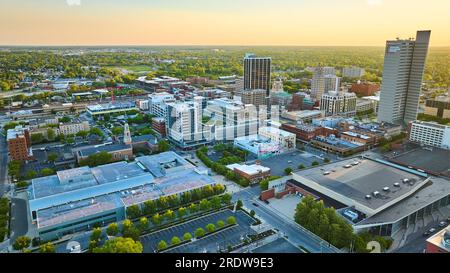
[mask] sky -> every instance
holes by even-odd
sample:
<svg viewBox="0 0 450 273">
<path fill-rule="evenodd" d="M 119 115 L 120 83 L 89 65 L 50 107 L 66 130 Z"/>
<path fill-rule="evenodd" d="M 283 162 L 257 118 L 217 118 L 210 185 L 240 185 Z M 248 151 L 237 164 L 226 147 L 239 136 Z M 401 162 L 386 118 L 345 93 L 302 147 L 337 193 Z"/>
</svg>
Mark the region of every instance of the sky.
<svg viewBox="0 0 450 273">
<path fill-rule="evenodd" d="M 432 30 L 431 46 L 450 46 L 450 0 L 444 0 L 201 0 L 0 0 L 0 45 L 249 45 L 348 46 L 383 46 L 388 39 L 414 37 L 417 30 Z"/>
</svg>

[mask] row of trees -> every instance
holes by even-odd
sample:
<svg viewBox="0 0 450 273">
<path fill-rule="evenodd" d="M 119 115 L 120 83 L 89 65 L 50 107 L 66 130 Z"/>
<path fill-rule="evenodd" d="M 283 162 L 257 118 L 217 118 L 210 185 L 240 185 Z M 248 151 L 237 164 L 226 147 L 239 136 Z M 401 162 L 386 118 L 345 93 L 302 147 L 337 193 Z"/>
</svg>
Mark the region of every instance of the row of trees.
<svg viewBox="0 0 450 273">
<path fill-rule="evenodd" d="M 209 168 L 210 168 L 215 172 L 226 177 L 227 179 L 235 182 L 243 187 L 248 187 L 250 183 L 250 181 L 249 180 L 230 170 L 224 165 L 221 164 L 220 161 L 215 162 L 210 159 L 207 155 L 207 147 L 203 147 L 199 149 L 196 152 L 197 157 Z M 227 164 L 233 164 L 228 162 L 227 160 Z M 234 160 L 233 163 L 237 163 Z"/>
<path fill-rule="evenodd" d="M 79 163 L 79 166 L 86 166 L 93 167 L 106 164 L 111 163 L 113 159 L 111 154 L 105 151 L 101 151 L 101 152 L 90 155 L 86 158 L 85 159 L 81 159 Z"/>
<path fill-rule="evenodd" d="M 369 252 L 366 248 L 368 242 L 374 240 L 380 242 L 384 250 L 390 247 L 390 241 L 380 237 L 375 237 L 367 233 L 363 235 L 354 234 L 353 228 L 345 219 L 338 215 L 335 209 L 331 207 L 325 207 L 323 201 L 315 201 L 313 197 L 309 196 L 305 196 L 297 206 L 295 214 L 295 221 L 331 244 L 339 248 L 355 249 L 358 252 Z"/>
<path fill-rule="evenodd" d="M 199 189 L 195 189 L 190 192 L 184 192 L 180 197 L 176 195 L 166 196 L 162 196 L 156 200 L 149 200 L 145 202 L 141 205 L 133 205 L 127 208 L 127 216 L 131 219 L 135 219 L 141 216 L 146 215 L 151 215 L 158 212 L 171 208 L 171 209 L 203 199 L 207 201 L 205 198 L 208 198 L 214 196 L 211 200 L 211 202 L 220 202 L 228 203 L 231 202 L 231 196 L 228 194 L 224 194 L 221 198 L 216 195 L 222 194 L 225 190 L 224 186 L 220 184 L 217 184 L 213 186 L 209 185 Z"/>
<path fill-rule="evenodd" d="M 26 253 L 32 252 L 29 248 L 32 242 L 30 238 L 26 236 L 20 236 L 14 241 L 13 245 L 13 249 L 17 251 L 20 251 Z M 55 245 L 51 242 L 46 242 L 48 243 L 44 243 L 39 246 L 39 253 L 55 253 L 56 251 Z"/>
<path fill-rule="evenodd" d="M 217 220 L 216 224 L 210 223 L 206 225 L 204 230 L 201 226 L 194 231 L 194 235 L 196 238 L 200 238 L 208 234 L 235 224 L 236 224 L 236 220 L 234 216 L 229 216 L 226 220 L 226 222 L 222 220 Z M 180 244 L 184 242 L 190 241 L 193 237 L 191 233 L 187 232 L 182 236 L 182 240 L 177 236 L 172 237 L 170 242 L 170 246 L 175 246 Z M 156 247 L 157 247 L 158 251 L 162 251 L 168 248 L 169 246 L 167 242 L 163 240 L 159 241 Z"/>
<path fill-rule="evenodd" d="M 0 242 L 3 242 L 8 232 L 8 223 L 9 215 L 10 211 L 9 202 L 7 198 L 0 198 Z"/>
</svg>

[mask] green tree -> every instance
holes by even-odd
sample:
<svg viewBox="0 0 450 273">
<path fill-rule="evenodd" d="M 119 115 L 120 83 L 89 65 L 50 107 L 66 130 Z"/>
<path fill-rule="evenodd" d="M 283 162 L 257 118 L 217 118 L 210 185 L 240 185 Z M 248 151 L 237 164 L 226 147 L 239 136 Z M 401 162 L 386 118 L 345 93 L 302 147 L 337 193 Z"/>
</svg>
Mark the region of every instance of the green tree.
<svg viewBox="0 0 450 273">
<path fill-rule="evenodd" d="M 15 241 L 13 244 L 13 249 L 15 250 L 22 251 L 30 246 L 31 240 L 29 237 L 25 236 L 19 236 Z"/>
<path fill-rule="evenodd" d="M 170 145 L 167 141 L 163 140 L 159 140 L 161 141 L 158 141 L 158 151 L 161 152 L 165 152 L 169 150 L 170 149 Z"/>
<path fill-rule="evenodd" d="M 144 214 L 149 215 L 155 213 L 157 210 L 157 206 L 156 202 L 152 200 L 147 200 L 149 201 L 144 202 L 143 209 Z"/>
<path fill-rule="evenodd" d="M 56 135 L 54 130 L 50 128 L 48 128 L 47 131 L 47 139 L 51 141 L 53 141 L 55 139 Z"/>
<path fill-rule="evenodd" d="M 30 170 L 26 173 L 25 178 L 28 180 L 30 180 L 36 177 L 37 176 L 37 172 L 33 170 Z"/>
<path fill-rule="evenodd" d="M 292 168 L 288 167 L 289 168 L 285 168 L 284 172 L 286 175 L 290 175 L 292 172 L 293 171 Z"/>
<path fill-rule="evenodd" d="M 211 205 L 209 201 L 206 199 L 204 199 L 200 201 L 199 205 L 201 210 L 205 211 L 206 210 L 210 209 Z"/>
<path fill-rule="evenodd" d="M 89 133 L 92 135 L 96 135 L 101 138 L 105 137 L 104 136 L 104 132 L 103 134 L 102 130 L 97 127 L 92 127 L 94 128 L 91 128 Z"/>
<path fill-rule="evenodd" d="M 183 235 L 183 240 L 188 241 L 192 239 L 192 237 L 191 233 L 187 232 Z"/>
<path fill-rule="evenodd" d="M 211 204 L 214 209 L 220 209 L 221 205 L 221 198 L 217 196 L 214 196 L 211 200 Z"/>
<path fill-rule="evenodd" d="M 243 203 L 242 200 L 239 199 L 237 202 L 236 208 L 239 209 L 241 209 L 243 207 Z"/>
<path fill-rule="evenodd" d="M 133 222 L 132 224 L 131 220 L 127 219 L 123 221 L 122 224 L 122 233 L 123 233 L 127 230 L 132 228 L 133 226 Z"/>
<path fill-rule="evenodd" d="M 164 217 L 168 220 L 173 220 L 175 217 L 175 213 L 171 210 L 170 209 L 168 210 L 164 213 Z"/>
<path fill-rule="evenodd" d="M 203 228 L 197 228 L 194 233 L 194 234 L 197 238 L 201 237 L 205 235 L 205 232 Z"/>
<path fill-rule="evenodd" d="M 254 212 L 256 211 L 252 210 L 251 209 L 250 214 L 253 218 L 254 217 L 256 213 Z"/>
<path fill-rule="evenodd" d="M 181 219 L 185 216 L 187 212 L 186 209 L 187 208 L 181 207 L 178 209 L 178 217 Z"/>
<path fill-rule="evenodd" d="M 56 252 L 55 247 L 52 242 L 48 242 L 40 246 L 39 251 L 41 253 L 54 253 Z"/>
<path fill-rule="evenodd" d="M 319 162 L 317 161 L 313 161 L 315 162 L 312 162 L 311 166 L 318 166 L 319 164 Z"/>
<path fill-rule="evenodd" d="M 218 220 L 217 223 L 218 228 L 223 228 L 225 225 L 224 221 L 222 220 Z"/>
<path fill-rule="evenodd" d="M 106 230 L 107 235 L 110 236 L 116 236 L 118 234 L 119 230 L 118 224 L 116 223 L 113 223 L 109 224 Z"/>
<path fill-rule="evenodd" d="M 127 217 L 131 219 L 135 219 L 141 216 L 142 214 L 142 213 L 138 205 L 133 205 L 128 207 L 127 207 L 126 211 L 127 213 Z"/>
<path fill-rule="evenodd" d="M 163 240 L 161 240 L 157 245 L 157 249 L 160 251 L 167 249 L 167 247 L 168 247 L 166 242 Z"/>
<path fill-rule="evenodd" d="M 232 196 L 230 194 L 226 193 L 222 196 L 222 202 L 229 205 L 230 203 L 231 205 Z"/>
<path fill-rule="evenodd" d="M 324 163 L 329 163 L 330 161 L 330 159 L 329 158 L 325 158 L 324 161 Z"/>
<path fill-rule="evenodd" d="M 189 206 L 189 209 L 190 213 L 194 213 L 197 212 L 197 208 L 198 209 L 196 205 L 193 203 Z"/>
<path fill-rule="evenodd" d="M 32 145 L 33 144 L 38 144 L 43 142 L 44 140 L 44 135 L 41 133 L 35 133 L 37 134 L 32 134 L 30 138 L 31 138 Z"/>
<path fill-rule="evenodd" d="M 90 134 L 88 133 L 90 132 L 86 131 L 82 130 L 84 131 L 79 131 L 76 135 L 76 136 L 81 137 L 84 139 Z"/>
<path fill-rule="evenodd" d="M 152 223 L 155 225 L 159 225 L 160 224 L 162 219 L 161 218 L 160 214 L 158 213 L 157 213 L 153 215 L 151 221 L 152 219 Z"/>
<path fill-rule="evenodd" d="M 102 247 L 96 248 L 92 251 L 95 253 L 142 253 L 143 251 L 143 247 L 141 243 L 130 238 L 129 238 L 118 237 L 107 241 L 106 242 Z"/>
<path fill-rule="evenodd" d="M 141 231 L 145 231 L 148 227 L 148 218 L 146 217 L 141 217 L 139 221 L 139 228 Z"/>
<path fill-rule="evenodd" d="M 175 236 L 173 237 L 172 237 L 171 241 L 171 245 L 173 246 L 177 245 L 181 243 L 181 239 L 179 237 Z"/>
<path fill-rule="evenodd" d="M 236 224 L 236 218 L 232 216 L 229 216 L 226 221 L 227 221 L 227 223 L 228 225 L 232 225 Z"/>
<path fill-rule="evenodd" d="M 54 152 L 52 152 L 48 154 L 47 157 L 47 161 L 54 163 L 58 157 L 58 154 Z"/>
<path fill-rule="evenodd" d="M 45 168 L 40 171 L 41 176 L 49 176 L 55 174 L 55 171 L 53 169 L 49 168 Z"/>
<path fill-rule="evenodd" d="M 307 167 L 303 164 L 300 164 L 298 167 L 298 169 L 302 170 L 300 169 L 304 169 Z"/>
<path fill-rule="evenodd" d="M 96 241 L 96 242 L 100 241 L 102 236 L 102 232 L 101 228 L 94 228 L 91 234 L 90 240 L 92 241 Z"/>
<path fill-rule="evenodd" d="M 210 223 L 206 225 L 206 229 L 208 233 L 210 233 L 214 231 L 215 231 L 216 228 L 214 224 L 212 223 Z"/>
</svg>

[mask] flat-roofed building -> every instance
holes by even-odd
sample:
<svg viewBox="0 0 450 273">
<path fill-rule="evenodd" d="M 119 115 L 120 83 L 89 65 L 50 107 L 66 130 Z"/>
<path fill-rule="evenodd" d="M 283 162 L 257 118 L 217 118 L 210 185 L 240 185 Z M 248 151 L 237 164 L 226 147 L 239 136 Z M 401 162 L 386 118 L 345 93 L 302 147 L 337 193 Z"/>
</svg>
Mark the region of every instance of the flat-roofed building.
<svg viewBox="0 0 450 273">
<path fill-rule="evenodd" d="M 292 177 L 298 187 L 302 188 L 319 199 L 334 206 L 341 215 L 351 223 L 356 232 L 368 231 L 377 235 L 394 237 L 397 233 L 420 221 L 434 210 L 447 207 L 450 203 L 450 185 L 446 179 L 435 177 L 431 177 L 421 172 L 379 159 L 372 159 L 365 157 L 355 157 L 323 166 L 294 173 Z"/>
<path fill-rule="evenodd" d="M 444 229 L 438 232 L 426 240 L 426 253 L 450 253 L 450 225 Z"/>
<path fill-rule="evenodd" d="M 51 240 L 60 238 L 68 234 L 90 230 L 95 226 L 105 226 L 113 222 L 119 222 L 126 219 L 126 208 L 133 205 L 141 206 L 145 201 L 157 199 L 162 196 L 180 196 L 185 192 L 189 192 L 210 185 L 212 186 L 216 184 L 205 172 L 197 168 L 172 151 L 156 155 L 140 157 L 134 162 L 118 162 L 93 168 L 83 167 L 57 172 L 57 175 L 33 179 L 28 190 L 28 199 L 30 218 L 42 240 Z"/>
<path fill-rule="evenodd" d="M 136 110 L 140 110 L 136 107 L 135 102 L 112 102 L 110 103 L 100 104 L 90 105 L 86 106 L 86 109 L 89 115 L 93 116 L 100 115 L 116 113 L 123 113 L 129 111 Z"/>
<path fill-rule="evenodd" d="M 229 169 L 233 171 L 237 174 L 249 180 L 251 184 L 257 183 L 266 178 L 270 177 L 271 173 L 271 172 L 270 168 L 266 167 L 256 164 L 251 165 L 241 164 L 233 164 L 225 166 Z"/>
<path fill-rule="evenodd" d="M 59 133 L 65 135 L 74 135 L 81 131 L 88 131 L 90 130 L 90 126 L 88 121 L 72 121 L 74 122 L 64 123 L 60 123 L 59 126 Z"/>
<path fill-rule="evenodd" d="M 325 112 L 325 116 L 331 116 L 340 115 L 348 117 L 356 115 L 356 110 L 357 98 L 354 93 L 342 92 L 329 92 L 322 95 L 321 99 L 320 110 Z"/>
<path fill-rule="evenodd" d="M 314 119 L 316 119 L 324 117 L 324 112 L 319 110 L 303 110 L 301 111 L 283 111 L 281 115 L 281 117 L 291 121 L 297 122 L 308 123 L 312 121 Z"/>
<path fill-rule="evenodd" d="M 449 95 L 436 97 L 435 99 L 430 99 L 426 101 L 424 113 L 425 114 L 445 119 L 450 119 L 450 93 L 449 91 Z"/>
<path fill-rule="evenodd" d="M 8 147 L 9 157 L 11 160 L 22 161 L 27 161 L 33 158 L 33 152 L 32 154 L 30 135 L 29 130 L 17 125 L 15 129 L 7 129 L 6 139 Z"/>
<path fill-rule="evenodd" d="M 296 145 L 296 135 L 292 133 L 286 131 L 275 127 L 260 127 L 258 133 L 262 136 L 271 139 L 273 142 L 280 143 L 281 148 L 286 151 L 290 150 L 295 149 Z"/>
<path fill-rule="evenodd" d="M 419 143 L 421 144 L 450 150 L 450 126 L 443 125 L 437 124 L 439 123 L 429 122 L 415 121 L 410 123 L 409 128 L 409 137 L 410 141 Z"/>
</svg>

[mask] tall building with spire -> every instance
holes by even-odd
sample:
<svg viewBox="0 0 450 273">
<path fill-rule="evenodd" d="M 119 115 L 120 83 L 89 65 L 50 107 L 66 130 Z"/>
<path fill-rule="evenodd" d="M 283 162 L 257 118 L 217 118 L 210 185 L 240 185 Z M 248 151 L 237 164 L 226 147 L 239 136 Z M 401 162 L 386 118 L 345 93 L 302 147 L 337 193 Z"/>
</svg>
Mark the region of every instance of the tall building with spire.
<svg viewBox="0 0 450 273">
<path fill-rule="evenodd" d="M 124 138 L 123 140 L 124 144 L 128 145 L 132 144 L 131 132 L 130 131 L 128 123 L 125 123 L 124 128 Z"/>
<path fill-rule="evenodd" d="M 418 31 L 415 39 L 412 38 L 403 40 L 399 39 L 387 41 L 385 52 L 383 79 L 382 83 L 378 119 L 381 122 L 387 122 L 406 126 L 410 122 L 416 120 L 418 112 L 419 102 L 426 59 L 428 52 L 431 31 Z"/>
</svg>

